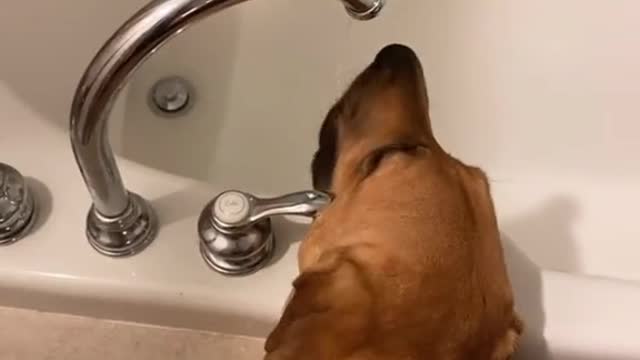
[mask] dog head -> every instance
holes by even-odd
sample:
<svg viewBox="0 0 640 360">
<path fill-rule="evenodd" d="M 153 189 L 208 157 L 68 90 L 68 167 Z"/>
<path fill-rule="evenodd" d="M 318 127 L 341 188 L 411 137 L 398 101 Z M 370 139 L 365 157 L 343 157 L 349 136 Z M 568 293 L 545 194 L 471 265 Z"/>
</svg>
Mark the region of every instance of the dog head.
<svg viewBox="0 0 640 360">
<path fill-rule="evenodd" d="M 421 65 L 413 50 L 401 45 L 390 45 L 382 50 L 371 65 L 357 77 L 348 90 L 329 112 L 321 128 L 319 139 L 319 148 L 315 155 L 312 165 L 313 184 L 316 189 L 338 192 L 349 183 L 359 182 L 373 172 L 384 156 L 401 147 L 409 147 L 428 144 L 432 147 L 439 147 L 432 134 L 428 110 L 428 99 Z"/>
<path fill-rule="evenodd" d="M 429 114 L 429 102 L 421 64 L 414 52 L 406 46 L 390 45 L 383 49 L 330 110 L 321 128 L 318 150 L 312 164 L 314 188 L 332 193 L 336 198 L 316 219 L 300 248 L 299 257 L 300 276 L 294 284 L 296 291 L 279 324 L 267 343 L 267 350 L 275 355 L 269 359 L 288 359 L 316 349 L 321 355 L 306 358 L 365 359 L 431 358 L 436 359 L 506 359 L 511 355 L 522 327 L 514 311 L 510 284 L 506 272 L 495 215 L 486 176 L 480 169 L 466 165 L 444 151 L 433 134 Z"/>
</svg>

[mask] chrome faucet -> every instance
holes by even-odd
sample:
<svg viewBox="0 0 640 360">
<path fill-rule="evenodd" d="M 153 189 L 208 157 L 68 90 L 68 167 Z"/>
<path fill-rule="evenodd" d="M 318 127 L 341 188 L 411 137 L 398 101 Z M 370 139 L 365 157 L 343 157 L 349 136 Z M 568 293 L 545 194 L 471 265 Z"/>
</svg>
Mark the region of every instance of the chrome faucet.
<svg viewBox="0 0 640 360">
<path fill-rule="evenodd" d="M 93 201 L 93 205 L 88 213 L 86 234 L 91 245 L 102 254 L 116 257 L 133 255 L 141 251 L 154 240 L 158 227 L 158 220 L 149 203 L 138 195 L 126 190 L 114 158 L 107 134 L 108 119 L 117 96 L 136 69 L 163 44 L 190 25 L 208 16 L 249 0 L 153 0 L 125 23 L 101 48 L 88 67 L 77 88 L 71 111 L 70 134 L 74 155 Z M 383 7 L 385 0 L 341 0 L 348 13 L 356 19 L 365 20 L 375 17 Z"/>
</svg>

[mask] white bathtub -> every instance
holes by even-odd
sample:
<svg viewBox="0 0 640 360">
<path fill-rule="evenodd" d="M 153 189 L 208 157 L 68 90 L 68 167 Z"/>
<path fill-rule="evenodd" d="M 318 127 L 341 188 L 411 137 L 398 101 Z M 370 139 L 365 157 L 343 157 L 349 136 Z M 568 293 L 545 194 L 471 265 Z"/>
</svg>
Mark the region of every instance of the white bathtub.
<svg viewBox="0 0 640 360">
<path fill-rule="evenodd" d="M 640 359 L 640 311 L 640 230 L 634 205 L 640 203 L 640 111 L 636 104 L 640 94 L 640 49 L 637 1 L 491 1 L 481 3 L 468 0 L 406 2 L 390 0 L 380 19 L 367 23 L 351 23 L 336 2 L 303 0 L 255 1 L 233 8 L 192 28 L 149 60 L 126 88 L 114 112 L 111 125 L 112 141 L 126 186 L 151 201 L 163 224 L 157 240 L 139 256 L 116 260 L 97 255 L 84 238 L 84 221 L 90 200 L 72 156 L 67 133 L 68 111 L 75 85 L 92 56 L 108 36 L 145 1 L 63 1 L 14 2 L 0 12 L 0 159 L 29 176 L 43 210 L 33 235 L 9 247 L 0 248 L 0 304 L 115 319 L 261 336 L 265 335 L 277 319 L 296 271 L 295 250 L 305 227 L 281 219 L 275 224 L 280 246 L 274 263 L 254 276 L 228 279 L 211 271 L 199 257 L 195 221 L 204 204 L 218 192 L 231 188 L 270 195 L 310 188 L 308 169 L 322 117 L 353 75 L 363 68 L 381 46 L 395 41 L 410 44 L 422 57 L 430 90 L 433 127 L 445 147 L 465 161 L 482 166 L 490 175 L 519 307 L 528 322 L 528 333 L 521 359 Z M 188 116 L 170 119 L 158 117 L 147 108 L 147 93 L 154 82 L 171 74 L 191 80 L 198 95 Z"/>
</svg>

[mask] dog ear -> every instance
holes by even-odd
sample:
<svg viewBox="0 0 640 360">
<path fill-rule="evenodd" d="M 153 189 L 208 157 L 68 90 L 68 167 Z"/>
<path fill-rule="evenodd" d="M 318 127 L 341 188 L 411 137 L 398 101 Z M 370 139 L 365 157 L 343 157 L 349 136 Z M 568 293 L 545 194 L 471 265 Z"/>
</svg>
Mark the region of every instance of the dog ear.
<svg viewBox="0 0 640 360">
<path fill-rule="evenodd" d="M 522 334 L 524 329 L 524 324 L 517 314 L 514 313 L 511 323 L 506 332 L 499 340 L 495 346 L 490 360 L 510 360 L 516 351 Z"/>
<path fill-rule="evenodd" d="M 327 191 L 331 190 L 333 175 L 337 160 L 338 144 L 338 135 L 337 118 L 340 112 L 340 107 L 337 103 L 329 112 L 321 128 L 319 136 L 319 147 L 312 162 L 312 178 L 314 190 Z"/>
<path fill-rule="evenodd" d="M 265 360 L 304 359 L 312 360 L 319 359 L 335 358 L 335 354 L 329 355 L 334 352 L 337 344 L 333 338 L 334 334 L 326 330 L 328 326 L 325 319 L 330 309 L 322 300 L 326 298 L 325 290 L 329 289 L 335 282 L 333 270 L 326 270 L 317 272 L 303 273 L 293 282 L 294 290 L 293 295 L 286 307 L 276 327 L 268 337 L 263 348 L 267 354 Z"/>
</svg>

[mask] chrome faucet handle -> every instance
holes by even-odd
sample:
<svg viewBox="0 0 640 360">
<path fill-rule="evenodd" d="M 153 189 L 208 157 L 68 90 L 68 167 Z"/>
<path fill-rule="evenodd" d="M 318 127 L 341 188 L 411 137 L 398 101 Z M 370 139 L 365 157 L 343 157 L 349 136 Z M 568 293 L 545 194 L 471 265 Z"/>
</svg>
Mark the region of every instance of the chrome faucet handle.
<svg viewBox="0 0 640 360">
<path fill-rule="evenodd" d="M 325 193 L 317 191 L 308 191 L 298 192 L 274 198 L 263 199 L 241 191 L 227 191 L 217 196 L 206 206 L 201 215 L 198 224 L 198 230 L 200 237 L 200 251 L 207 264 L 215 270 L 226 275 L 245 275 L 258 270 L 266 264 L 271 257 L 275 247 L 275 239 L 272 229 L 271 218 L 275 216 L 288 215 L 295 215 L 311 217 L 331 202 L 331 196 Z"/>
<path fill-rule="evenodd" d="M 30 190 L 23 177 L 17 170 L 6 164 L 0 163 L 0 245 L 7 245 L 16 242 L 28 234 L 36 220 L 36 207 L 35 202 Z"/>
<path fill-rule="evenodd" d="M 247 226 L 273 216 L 286 215 L 295 215 L 312 217 L 331 201 L 331 197 L 325 193 L 317 191 L 305 191 L 288 194 L 280 197 L 270 198 L 259 198 L 247 193 L 236 191 L 229 191 L 221 194 L 215 199 L 211 214 L 213 219 L 222 228 L 230 229 Z"/>
</svg>

